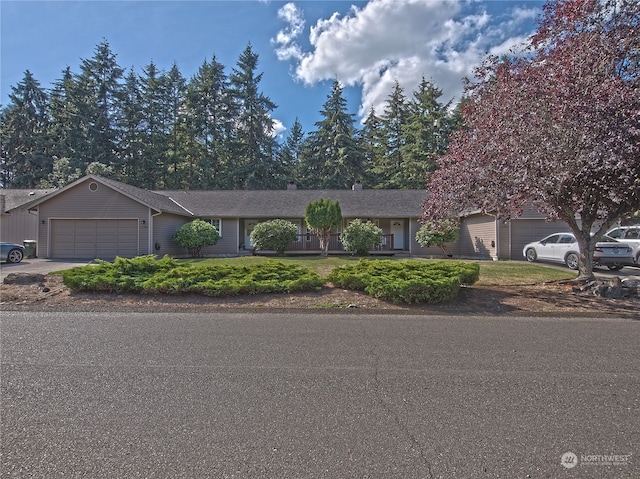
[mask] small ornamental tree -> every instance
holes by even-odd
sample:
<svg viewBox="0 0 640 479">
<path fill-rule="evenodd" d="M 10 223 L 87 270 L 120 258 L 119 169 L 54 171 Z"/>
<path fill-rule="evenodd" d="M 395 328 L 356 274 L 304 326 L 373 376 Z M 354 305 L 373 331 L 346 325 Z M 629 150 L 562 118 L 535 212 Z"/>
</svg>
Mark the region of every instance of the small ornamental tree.
<svg viewBox="0 0 640 479">
<path fill-rule="evenodd" d="M 593 255 L 596 243 L 613 224 L 637 210 L 640 203 L 640 4 L 637 0 L 553 0 L 545 4 L 538 30 L 531 38 L 528 50 L 508 57 L 489 57 L 476 71 L 476 80 L 467 87 L 463 116 L 465 127 L 457 132 L 447 152 L 439 161 L 439 169 L 428 178 L 429 197 L 423 205 L 422 221 L 439 220 L 455 216 L 468 208 L 492 214 L 503 220 L 519 217 L 526 206 L 533 205 L 551 221 L 559 219 L 567 223 L 577 240 L 579 248 L 579 280 L 593 278 Z"/>
<path fill-rule="evenodd" d="M 281 219 L 275 219 L 268 221 L 258 223 L 254 228 L 250 235 L 251 242 L 255 249 L 262 250 L 275 250 L 278 255 L 283 255 L 288 245 L 297 239 L 298 231 L 298 227 L 293 223 L 289 221 Z"/>
<path fill-rule="evenodd" d="M 219 239 L 219 234 L 215 226 L 203 220 L 198 219 L 185 224 L 177 230 L 172 239 L 180 246 L 186 249 L 191 257 L 200 257 L 200 252 L 203 247 L 215 245 Z"/>
<path fill-rule="evenodd" d="M 340 239 L 346 251 L 356 255 L 364 255 L 368 254 L 369 250 L 381 244 L 383 232 L 380 228 L 370 221 L 364 222 L 360 219 L 354 219 L 345 229 L 340 235 Z"/>
<path fill-rule="evenodd" d="M 329 199 L 320 199 L 308 204 L 306 209 L 305 220 L 309 229 L 318 236 L 320 242 L 321 256 L 327 256 L 331 232 L 341 225 L 342 219 L 341 209 L 338 201 L 333 201 Z"/>
<path fill-rule="evenodd" d="M 429 221 L 422 224 L 421 228 L 417 231 L 415 239 L 423 247 L 437 246 L 442 250 L 444 255 L 447 256 L 446 243 L 454 243 L 458 238 L 459 225 L 457 220 L 443 220 L 437 223 Z"/>
</svg>

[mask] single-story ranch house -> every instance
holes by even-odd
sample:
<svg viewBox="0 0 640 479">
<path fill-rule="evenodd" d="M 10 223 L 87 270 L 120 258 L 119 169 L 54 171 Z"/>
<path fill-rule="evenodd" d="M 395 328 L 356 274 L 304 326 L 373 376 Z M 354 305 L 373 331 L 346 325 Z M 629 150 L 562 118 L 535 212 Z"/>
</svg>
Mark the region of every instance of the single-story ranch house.
<svg viewBox="0 0 640 479">
<path fill-rule="evenodd" d="M 231 256 L 251 252 L 250 232 L 257 223 L 277 218 L 287 219 L 299 226 L 298 240 L 290 245 L 289 253 L 319 253 L 318 239 L 307 230 L 304 218 L 307 204 L 321 198 L 339 201 L 343 216 L 343 227 L 356 218 L 373 221 L 384 231 L 384 243 L 376 252 L 383 254 L 403 254 L 415 256 L 442 256 L 442 251 L 438 247 L 423 248 L 414 239 L 420 224 L 421 205 L 426 195 L 425 190 L 381 190 L 364 188 L 358 183 L 350 190 L 301 190 L 290 184 L 286 190 L 149 191 L 95 175 L 87 175 L 57 190 L 0 190 L 0 240 L 7 242 L 37 241 L 37 257 L 56 259 L 83 259 L 129 257 L 148 254 L 186 256 L 187 252 L 172 241 L 172 237 L 180 226 L 197 218 L 209 221 L 219 229 L 220 239 L 217 244 L 202 250 L 203 256 Z M 567 230 L 564 223 L 548 223 L 534 210 L 519 219 L 506 223 L 486 214 L 471 214 L 463 218 L 458 242 L 447 246 L 447 252 L 456 257 L 487 259 L 522 259 L 522 247 L 527 243 L 553 232 Z M 336 234 L 330 246 L 330 254 L 343 251 Z"/>
</svg>

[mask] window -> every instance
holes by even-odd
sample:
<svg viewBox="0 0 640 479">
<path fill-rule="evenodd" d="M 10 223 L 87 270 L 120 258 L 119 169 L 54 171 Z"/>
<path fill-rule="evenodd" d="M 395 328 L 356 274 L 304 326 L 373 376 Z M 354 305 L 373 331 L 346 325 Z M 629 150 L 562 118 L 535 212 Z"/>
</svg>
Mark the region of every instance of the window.
<svg viewBox="0 0 640 479">
<path fill-rule="evenodd" d="M 607 235 L 613 238 L 620 238 L 623 236 L 624 230 L 618 229 L 612 231 Z"/>
<path fill-rule="evenodd" d="M 640 230 L 636 229 L 630 229 L 628 230 L 627 231 L 625 237 L 627 239 L 640 239 Z"/>
<path fill-rule="evenodd" d="M 210 219 L 208 220 L 210 224 L 214 226 L 217 230 L 220 237 L 222 237 L 222 232 L 221 225 L 222 227 L 222 222 L 220 218 L 216 218 L 214 219 Z"/>
</svg>

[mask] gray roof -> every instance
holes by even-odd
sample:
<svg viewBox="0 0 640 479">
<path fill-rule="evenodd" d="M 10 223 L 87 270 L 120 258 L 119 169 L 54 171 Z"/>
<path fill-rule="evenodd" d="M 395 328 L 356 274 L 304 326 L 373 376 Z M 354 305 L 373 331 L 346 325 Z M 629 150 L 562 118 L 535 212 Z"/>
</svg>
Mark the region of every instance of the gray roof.
<svg viewBox="0 0 640 479">
<path fill-rule="evenodd" d="M 41 198 L 57 190 L 55 189 L 0 189 L 0 195 L 2 198 L 0 202 L 1 213 L 5 213 L 21 205 Z"/>
<path fill-rule="evenodd" d="M 1 190 L 8 192 L 5 209 L 32 207 L 60 193 L 86 181 L 97 181 L 157 211 L 192 217 L 263 218 L 304 218 L 308 203 L 321 199 L 329 199 L 340 202 L 343 218 L 382 218 L 419 217 L 421 213 L 421 205 L 426 196 L 426 190 L 382 190 L 374 189 L 336 190 L 170 190 L 153 191 L 147 190 L 95 175 L 89 175 L 75 181 L 61 189 L 52 190 Z M 36 194 L 28 194 L 32 191 Z"/>
<path fill-rule="evenodd" d="M 276 217 L 287 218 L 304 218 L 308 203 L 320 199 L 330 199 L 339 202 L 343 217 L 380 218 L 417 217 L 421 216 L 421 205 L 426 197 L 426 190 L 363 190 L 225 190 L 203 191 L 157 191 L 156 193 L 170 197 L 196 216 L 203 217 L 233 217 L 256 218 Z"/>
</svg>

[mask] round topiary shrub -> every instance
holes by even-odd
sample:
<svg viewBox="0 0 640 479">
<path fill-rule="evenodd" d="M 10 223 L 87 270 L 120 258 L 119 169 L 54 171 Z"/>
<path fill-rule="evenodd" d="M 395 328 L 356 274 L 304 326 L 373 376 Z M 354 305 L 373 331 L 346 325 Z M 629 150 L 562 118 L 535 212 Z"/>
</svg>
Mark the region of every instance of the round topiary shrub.
<svg viewBox="0 0 640 479">
<path fill-rule="evenodd" d="M 360 219 L 354 219 L 345 229 L 340 235 L 340 239 L 346 251 L 350 252 L 355 255 L 364 255 L 368 254 L 369 250 L 382 244 L 383 230 L 370 221 L 364 222 Z"/>
<path fill-rule="evenodd" d="M 281 219 L 275 219 L 268 221 L 258 223 L 254 228 L 250 235 L 251 242 L 254 247 L 259 250 L 275 250 L 278 255 L 283 255 L 288 245 L 297 239 L 298 231 L 298 227 L 293 223 L 289 221 Z"/>
<path fill-rule="evenodd" d="M 180 246 L 186 249 L 191 257 L 200 257 L 200 252 L 203 247 L 215 245 L 218 241 L 220 236 L 215 226 L 203 220 L 197 219 L 193 221 L 185 224 L 179 228 L 173 236 L 173 240 Z"/>
</svg>

